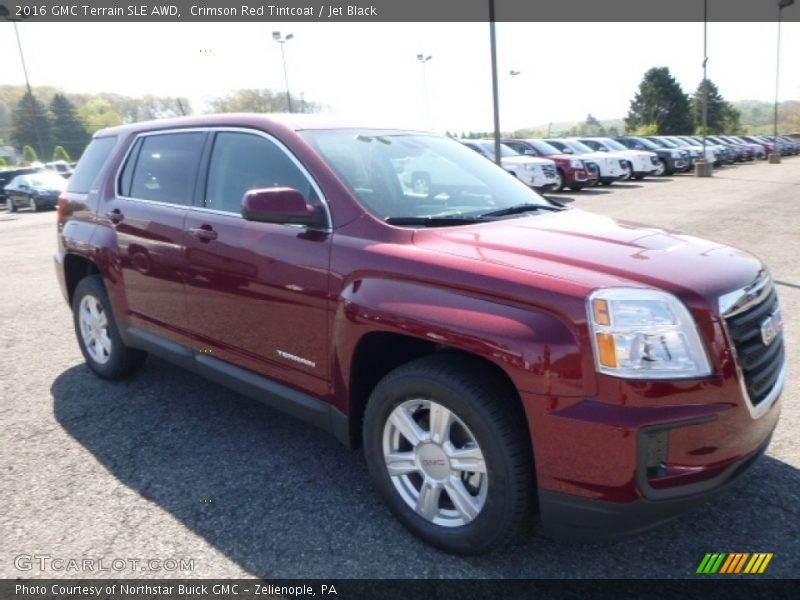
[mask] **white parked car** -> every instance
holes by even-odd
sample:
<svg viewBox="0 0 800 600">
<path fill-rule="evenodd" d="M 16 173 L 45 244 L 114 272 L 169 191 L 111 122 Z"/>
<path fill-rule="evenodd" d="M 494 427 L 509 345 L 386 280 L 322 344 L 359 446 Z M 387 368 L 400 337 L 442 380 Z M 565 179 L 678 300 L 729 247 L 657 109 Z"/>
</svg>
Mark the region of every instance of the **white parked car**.
<svg viewBox="0 0 800 600">
<path fill-rule="evenodd" d="M 553 160 L 522 155 L 504 144 L 500 144 L 501 152 L 501 161 L 503 168 L 514 175 L 526 184 L 536 189 L 554 189 L 558 184 L 556 165 Z M 494 140 L 462 140 L 463 144 L 493 161 L 495 156 Z"/>
<path fill-rule="evenodd" d="M 581 157 L 585 163 L 592 163 L 597 167 L 599 176 L 598 182 L 607 186 L 616 181 L 630 179 L 632 173 L 627 158 L 621 154 L 606 152 L 598 152 L 578 141 L 573 139 L 561 139 L 549 138 L 544 140 L 566 154 L 572 154 Z"/>
<path fill-rule="evenodd" d="M 659 169 L 659 162 L 657 154 L 653 152 L 626 148 L 625 146 L 613 139 L 606 137 L 586 137 L 584 138 L 575 138 L 580 142 L 598 152 L 612 153 L 622 155 L 628 159 L 631 171 L 631 176 L 635 179 L 641 179 L 649 175 L 655 174 Z"/>
</svg>

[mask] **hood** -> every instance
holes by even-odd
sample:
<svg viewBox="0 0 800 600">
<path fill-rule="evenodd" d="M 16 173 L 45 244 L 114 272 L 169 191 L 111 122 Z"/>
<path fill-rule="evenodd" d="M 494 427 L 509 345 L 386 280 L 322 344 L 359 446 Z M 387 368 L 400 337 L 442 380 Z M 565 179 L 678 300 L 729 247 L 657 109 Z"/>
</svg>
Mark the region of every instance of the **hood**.
<svg viewBox="0 0 800 600">
<path fill-rule="evenodd" d="M 716 314 L 719 296 L 745 286 L 755 280 L 762 265 L 758 259 L 747 253 L 725 245 L 675 232 L 571 209 L 564 211 L 503 220 L 484 224 L 415 231 L 414 242 L 419 248 L 480 262 L 489 267 L 494 266 L 530 272 L 532 285 L 545 287 L 568 281 L 577 294 L 587 294 L 598 287 L 617 286 L 652 287 L 669 291 L 682 298 L 691 308 L 703 311 L 709 309 Z"/>
<path fill-rule="evenodd" d="M 614 160 L 624 160 L 626 157 L 624 153 L 615 151 L 613 152 L 602 152 L 596 151 L 591 153 L 579 154 L 574 155 L 579 158 L 586 159 L 595 159 L 606 158 Z"/>
</svg>

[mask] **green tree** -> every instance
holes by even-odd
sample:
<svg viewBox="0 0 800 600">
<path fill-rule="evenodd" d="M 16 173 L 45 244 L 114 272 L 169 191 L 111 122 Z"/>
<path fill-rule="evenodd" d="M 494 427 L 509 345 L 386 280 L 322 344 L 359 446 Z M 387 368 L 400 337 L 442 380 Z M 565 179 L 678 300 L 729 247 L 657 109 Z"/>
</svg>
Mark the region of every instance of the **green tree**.
<svg viewBox="0 0 800 600">
<path fill-rule="evenodd" d="M 0 167 L 4 167 L 8 166 L 8 164 L 5 158 L 6 157 L 0 157 Z"/>
<path fill-rule="evenodd" d="M 45 150 L 53 146 L 52 141 L 52 124 L 45 108 L 32 94 L 26 92 L 17 105 L 13 112 L 12 119 L 12 142 L 18 147 L 29 145 L 41 156 L 45 156 Z"/>
<path fill-rule="evenodd" d="M 691 99 L 691 111 L 694 130 L 702 134 L 703 110 L 704 97 L 707 90 L 707 133 L 714 134 L 735 133 L 740 130 L 740 114 L 731 104 L 724 100 L 717 87 L 711 80 L 704 80 L 699 84 Z"/>
<path fill-rule="evenodd" d="M 238 89 L 228 96 L 212 100 L 211 105 L 212 112 L 256 112 L 261 113 L 288 112 L 288 104 L 285 92 L 278 92 L 268 89 L 249 89 Z M 309 113 L 319 112 L 321 107 L 318 103 L 306 101 L 303 97 L 299 99 L 292 95 L 292 110 L 296 112 Z"/>
<path fill-rule="evenodd" d="M 63 146 L 59 145 L 54 148 L 52 156 L 52 161 L 62 161 L 71 162 L 72 160 L 69 154 Z"/>
<path fill-rule="evenodd" d="M 640 85 L 639 90 L 631 101 L 628 114 L 625 119 L 626 129 L 630 131 L 645 125 L 656 124 L 658 134 L 687 134 L 693 131 L 689 100 L 667 67 L 654 67 L 646 72 Z"/>
<path fill-rule="evenodd" d="M 119 125 L 123 123 L 123 118 L 120 112 L 109 100 L 99 97 L 94 97 L 88 101 L 78 109 L 78 113 L 87 130 L 92 133 L 104 128 Z"/>
<path fill-rule="evenodd" d="M 631 131 L 627 131 L 631 135 L 641 136 L 658 135 L 658 125 L 655 123 L 647 123 L 649 124 L 644 124 Z"/>
<path fill-rule="evenodd" d="M 21 162 L 30 164 L 39 160 L 36 150 L 30 145 L 24 145 L 21 156 Z"/>
<path fill-rule="evenodd" d="M 63 94 L 55 94 L 50 104 L 50 111 L 53 117 L 53 139 L 66 154 L 79 157 L 90 140 L 91 136 L 79 118 L 74 106 Z M 53 155 L 53 160 L 60 160 Z"/>
<path fill-rule="evenodd" d="M 607 136 L 607 131 L 600 121 L 590 113 L 584 122 L 573 127 L 570 131 L 571 135 L 594 136 Z"/>
</svg>

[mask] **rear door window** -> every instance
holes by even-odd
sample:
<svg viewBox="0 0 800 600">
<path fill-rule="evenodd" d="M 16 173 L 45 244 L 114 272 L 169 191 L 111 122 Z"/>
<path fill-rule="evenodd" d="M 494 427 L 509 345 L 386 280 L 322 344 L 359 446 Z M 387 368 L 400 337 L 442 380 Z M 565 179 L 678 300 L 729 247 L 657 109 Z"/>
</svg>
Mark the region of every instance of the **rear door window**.
<svg viewBox="0 0 800 600">
<path fill-rule="evenodd" d="M 106 137 L 94 138 L 86 148 L 77 165 L 74 172 L 68 181 L 67 191 L 78 193 L 88 193 L 102 168 L 110 156 L 117 139 L 116 135 Z"/>
<path fill-rule="evenodd" d="M 180 205 L 191 205 L 194 194 L 196 180 L 206 132 L 180 132 L 145 136 L 139 140 L 129 156 L 122 173 L 120 191 L 121 196 Z"/>
</svg>

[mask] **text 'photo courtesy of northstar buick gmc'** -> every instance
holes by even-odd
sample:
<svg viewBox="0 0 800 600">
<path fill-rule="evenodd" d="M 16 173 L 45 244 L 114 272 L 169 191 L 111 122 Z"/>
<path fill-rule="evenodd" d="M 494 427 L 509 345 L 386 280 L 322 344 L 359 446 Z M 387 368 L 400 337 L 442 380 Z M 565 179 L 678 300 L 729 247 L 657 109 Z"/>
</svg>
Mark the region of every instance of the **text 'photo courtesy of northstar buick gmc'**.
<svg viewBox="0 0 800 600">
<path fill-rule="evenodd" d="M 456 140 L 428 133 L 384 128 L 351 127 L 315 116 L 238 114 L 180 118 L 115 127 L 97 132 L 58 200 L 56 270 L 86 363 L 96 375 L 113 381 L 135 373 L 151 353 L 317 426 L 352 448 L 362 448 L 375 487 L 391 512 L 415 535 L 445 551 L 461 554 L 483 553 L 529 533 L 537 519 L 545 535 L 568 540 L 606 540 L 644 531 L 721 492 L 764 453 L 778 421 L 786 372 L 780 303 L 767 266 L 747 252 L 681 233 L 590 214 L 543 198 L 522 180 Z"/>
</svg>

